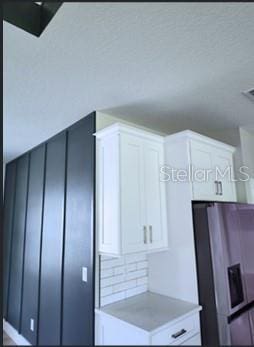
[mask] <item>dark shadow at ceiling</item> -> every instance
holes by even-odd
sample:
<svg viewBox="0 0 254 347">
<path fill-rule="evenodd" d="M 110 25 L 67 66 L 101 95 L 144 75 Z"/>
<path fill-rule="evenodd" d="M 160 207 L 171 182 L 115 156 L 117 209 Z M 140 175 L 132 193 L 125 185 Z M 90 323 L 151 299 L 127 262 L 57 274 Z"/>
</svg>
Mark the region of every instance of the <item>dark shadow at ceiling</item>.
<svg viewBox="0 0 254 347">
<path fill-rule="evenodd" d="M 7 22 L 18 27 L 19 28 L 24 30 L 29 33 L 38 37 L 40 36 L 52 19 L 62 4 L 62 2 L 43 2 L 39 4 L 35 2 L 17 1 L 5 1 L 3 4 L 3 19 Z"/>
</svg>

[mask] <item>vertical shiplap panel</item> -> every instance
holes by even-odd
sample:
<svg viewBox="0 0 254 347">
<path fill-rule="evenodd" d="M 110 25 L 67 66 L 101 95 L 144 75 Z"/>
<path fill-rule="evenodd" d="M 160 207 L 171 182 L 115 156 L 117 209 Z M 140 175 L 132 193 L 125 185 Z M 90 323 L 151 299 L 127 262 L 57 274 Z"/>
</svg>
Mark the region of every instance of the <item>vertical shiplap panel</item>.
<svg viewBox="0 0 254 347">
<path fill-rule="evenodd" d="M 32 151 L 30 155 L 30 167 L 28 193 L 27 213 L 26 232 L 26 242 L 25 249 L 24 270 L 23 291 L 22 312 L 22 322 L 21 331 L 23 336 L 34 345 L 36 344 L 37 330 L 38 298 L 40 251 L 41 234 L 42 214 L 43 196 L 44 174 L 45 144 Z"/>
<path fill-rule="evenodd" d="M 17 162 L 16 190 L 14 212 L 13 228 L 12 245 L 11 250 L 10 273 L 9 295 L 8 300 L 8 313 L 7 318 L 10 323 L 16 330 L 20 331 L 20 319 L 22 295 L 23 266 L 26 222 L 27 193 L 29 165 L 29 155 L 27 154 L 18 159 Z"/>
<path fill-rule="evenodd" d="M 63 312 L 62 345 L 93 345 L 94 333 L 94 208 L 95 174 L 95 139 L 93 135 L 95 131 L 95 114 L 91 114 L 76 124 L 68 130 L 68 136 L 66 198 L 66 216 L 65 239 L 64 266 L 63 291 Z M 82 279 L 82 268 L 85 268 L 87 272 L 87 280 Z"/>
<path fill-rule="evenodd" d="M 16 169 L 16 162 L 14 161 L 6 165 L 5 180 L 4 208 L 3 226 L 4 234 L 4 245 L 3 249 L 4 255 L 3 259 L 4 267 L 4 272 L 3 293 L 3 317 L 7 319 L 7 302 L 9 286 L 10 257 L 11 249 L 12 234 L 13 218 L 14 207 L 15 193 Z"/>
<path fill-rule="evenodd" d="M 63 239 L 64 223 L 65 180 L 66 142 L 66 134 L 62 133 L 49 141 L 47 145 L 46 171 L 44 201 L 43 225 L 42 238 L 41 261 L 40 294 L 39 315 L 39 337 L 38 339 L 39 345 L 60 345 L 61 313 L 61 306 L 62 266 Z"/>
</svg>

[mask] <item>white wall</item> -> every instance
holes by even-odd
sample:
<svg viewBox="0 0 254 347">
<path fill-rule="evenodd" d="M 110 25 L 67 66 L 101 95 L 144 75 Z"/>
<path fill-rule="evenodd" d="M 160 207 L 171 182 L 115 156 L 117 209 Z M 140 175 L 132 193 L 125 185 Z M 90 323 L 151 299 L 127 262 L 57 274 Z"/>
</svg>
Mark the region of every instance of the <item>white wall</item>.
<svg viewBox="0 0 254 347">
<path fill-rule="evenodd" d="M 134 126 L 137 128 L 149 131 L 156 134 L 161 135 L 168 135 L 165 133 L 159 132 L 153 129 L 147 127 L 141 126 L 135 123 L 127 121 L 124 120 L 101 112 L 96 111 L 96 131 L 98 131 L 106 127 L 114 124 L 115 123 L 120 122 L 120 123 L 132 126 Z"/>
<path fill-rule="evenodd" d="M 203 132 L 203 134 L 220 141 L 236 147 L 240 145 L 240 133 L 239 128 L 234 128 L 236 129 L 225 129 L 214 131 L 207 131 Z"/>
</svg>

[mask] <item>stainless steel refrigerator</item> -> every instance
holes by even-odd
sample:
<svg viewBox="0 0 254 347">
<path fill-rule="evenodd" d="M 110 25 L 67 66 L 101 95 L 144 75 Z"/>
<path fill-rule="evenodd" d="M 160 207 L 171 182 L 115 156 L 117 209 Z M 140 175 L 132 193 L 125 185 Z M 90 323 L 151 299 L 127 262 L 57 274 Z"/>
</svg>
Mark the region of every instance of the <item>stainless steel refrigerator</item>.
<svg viewBox="0 0 254 347">
<path fill-rule="evenodd" d="M 196 251 L 196 258 L 198 275 L 199 297 L 200 304 L 204 307 L 201 314 L 201 323 L 202 345 L 207 346 L 254 346 L 254 205 L 247 204 L 227 203 L 193 202 L 193 217 Z"/>
</svg>

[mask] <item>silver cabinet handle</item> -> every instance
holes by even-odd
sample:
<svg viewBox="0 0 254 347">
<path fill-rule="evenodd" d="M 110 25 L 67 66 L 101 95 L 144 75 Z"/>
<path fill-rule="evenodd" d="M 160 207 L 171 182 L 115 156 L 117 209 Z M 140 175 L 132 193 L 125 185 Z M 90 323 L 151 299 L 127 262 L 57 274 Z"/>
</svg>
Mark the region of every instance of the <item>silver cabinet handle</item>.
<svg viewBox="0 0 254 347">
<path fill-rule="evenodd" d="M 221 197 L 223 194 L 223 186 L 221 181 L 219 183 L 220 193 Z"/>
<path fill-rule="evenodd" d="M 220 195 L 219 190 L 219 182 L 217 181 L 213 182 L 215 183 L 215 187 L 216 195 Z"/>
<path fill-rule="evenodd" d="M 150 243 L 154 242 L 153 241 L 152 229 L 152 225 L 149 225 L 149 231 L 150 239 Z"/>
<path fill-rule="evenodd" d="M 143 226 L 143 230 L 144 236 L 143 234 L 144 238 L 144 243 L 147 244 L 147 231 L 146 226 Z"/>
</svg>

